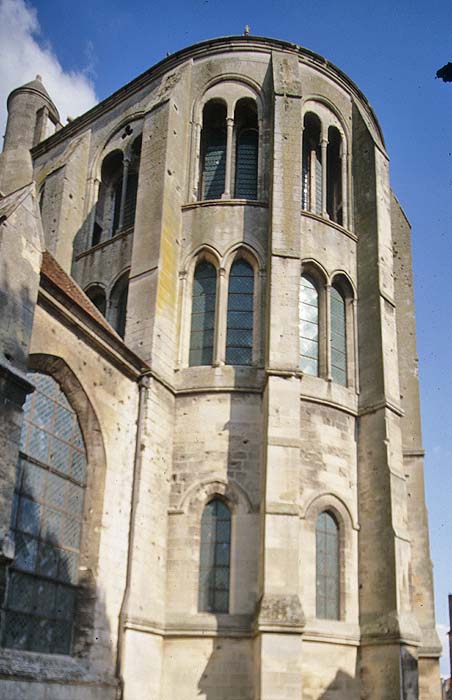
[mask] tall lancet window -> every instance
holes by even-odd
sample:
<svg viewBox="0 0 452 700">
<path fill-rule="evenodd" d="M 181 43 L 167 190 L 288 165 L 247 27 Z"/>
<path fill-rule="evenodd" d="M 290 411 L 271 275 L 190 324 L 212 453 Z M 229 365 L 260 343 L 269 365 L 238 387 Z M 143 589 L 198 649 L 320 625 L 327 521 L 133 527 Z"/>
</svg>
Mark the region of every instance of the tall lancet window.
<svg viewBox="0 0 452 700">
<path fill-rule="evenodd" d="M 236 144 L 235 193 L 235 197 L 252 200 L 257 199 L 258 172 L 258 129 L 257 108 L 256 103 L 253 99 L 247 98 L 242 98 L 236 105 L 234 117 L 234 126 L 236 138 Z"/>
<path fill-rule="evenodd" d="M 212 365 L 213 361 L 215 321 L 217 273 L 213 265 L 205 261 L 196 266 L 193 282 L 191 327 L 189 362 L 190 366 L 201 365 Z"/>
<path fill-rule="evenodd" d="M 320 141 L 321 139 L 321 126 L 319 118 L 313 113 L 309 112 L 305 115 L 304 122 L 304 127 L 302 141 L 303 145 L 302 152 L 302 209 L 313 212 L 320 215 L 322 212 L 322 161 Z"/>
<path fill-rule="evenodd" d="M 335 519 L 331 513 L 324 511 L 318 515 L 316 526 L 316 617 L 324 619 L 339 619 L 339 529 Z"/>
<path fill-rule="evenodd" d="M 227 325 L 226 356 L 226 364 L 237 365 L 252 365 L 253 337 L 254 277 L 254 272 L 252 266 L 244 260 L 240 259 L 234 262 L 231 268 L 229 278 Z"/>
<path fill-rule="evenodd" d="M 300 369 L 304 372 L 318 377 L 319 371 L 319 297 L 317 289 L 310 277 L 302 274 L 300 285 L 299 315 L 300 319 Z"/>
<path fill-rule="evenodd" d="M 2 633 L 2 646 L 14 649 L 46 653 L 69 654 L 71 650 L 77 593 L 84 496 L 86 480 L 86 453 L 76 414 L 55 380 L 47 375 L 34 373 L 29 377 L 37 389 L 26 399 L 15 491 L 12 526 L 15 536 L 15 559 L 8 572 L 7 592 Z"/>
<path fill-rule="evenodd" d="M 203 123 L 201 139 L 201 199 L 220 199 L 225 190 L 226 158 L 226 106 L 223 102 L 210 101 L 205 106 L 203 112 Z"/>
<path fill-rule="evenodd" d="M 199 610 L 208 612 L 227 613 L 229 609 L 230 565 L 231 514 L 229 509 L 225 503 L 219 499 L 214 499 L 205 506 L 202 516 L 201 525 L 201 533 L 199 595 Z"/>
<path fill-rule="evenodd" d="M 339 290 L 334 285 L 331 289 L 331 323 L 330 328 L 331 336 L 330 340 L 331 354 L 331 373 L 333 381 L 346 386 L 347 384 L 347 365 L 346 342 L 346 312 L 345 301 Z"/>
</svg>

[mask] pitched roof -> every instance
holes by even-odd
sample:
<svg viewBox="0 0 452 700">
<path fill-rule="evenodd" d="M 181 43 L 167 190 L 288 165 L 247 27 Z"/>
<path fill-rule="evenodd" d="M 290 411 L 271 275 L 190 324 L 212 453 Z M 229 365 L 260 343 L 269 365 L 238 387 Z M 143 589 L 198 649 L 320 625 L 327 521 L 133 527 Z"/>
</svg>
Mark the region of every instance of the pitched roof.
<svg viewBox="0 0 452 700">
<path fill-rule="evenodd" d="M 119 339 L 118 335 L 93 303 L 78 285 L 64 270 L 55 259 L 48 251 L 44 251 L 42 261 L 41 274 L 49 280 L 76 304 L 80 308 L 84 310 L 90 317 Z"/>
</svg>

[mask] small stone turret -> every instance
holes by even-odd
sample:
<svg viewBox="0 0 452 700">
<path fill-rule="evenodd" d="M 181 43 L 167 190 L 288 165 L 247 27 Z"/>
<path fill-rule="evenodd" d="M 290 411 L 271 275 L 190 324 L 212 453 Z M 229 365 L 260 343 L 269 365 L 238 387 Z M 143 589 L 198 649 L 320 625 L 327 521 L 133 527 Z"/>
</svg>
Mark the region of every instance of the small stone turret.
<svg viewBox="0 0 452 700">
<path fill-rule="evenodd" d="M 42 82 L 41 76 L 37 75 L 34 80 L 13 90 L 9 95 L 7 104 L 8 116 L 4 142 L 3 152 L 0 156 L 0 193 L 7 194 L 16 190 L 32 181 L 32 164 L 29 150 L 35 145 L 52 134 L 60 125 L 59 113 Z"/>
</svg>

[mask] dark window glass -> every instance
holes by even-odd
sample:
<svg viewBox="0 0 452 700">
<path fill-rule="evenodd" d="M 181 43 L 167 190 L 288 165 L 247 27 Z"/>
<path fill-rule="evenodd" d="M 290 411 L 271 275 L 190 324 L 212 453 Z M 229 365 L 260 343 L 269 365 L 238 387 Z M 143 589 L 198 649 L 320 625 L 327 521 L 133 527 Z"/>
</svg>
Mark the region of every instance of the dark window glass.
<svg viewBox="0 0 452 700">
<path fill-rule="evenodd" d="M 345 386 L 347 382 L 346 361 L 346 326 L 345 301 L 339 291 L 335 287 L 331 287 L 331 336 L 330 340 L 331 352 L 331 370 L 333 381 L 341 384 Z"/>
<path fill-rule="evenodd" d="M 318 376 L 319 354 L 319 310 L 318 293 L 316 287 L 311 279 L 302 274 L 300 286 L 300 303 L 299 307 L 300 325 L 300 368 L 308 374 Z"/>
<path fill-rule="evenodd" d="M 254 278 L 254 271 L 250 264 L 243 260 L 237 260 L 231 267 L 229 281 L 226 350 L 226 364 L 239 365 L 251 365 L 252 361 L 253 333 Z"/>
<path fill-rule="evenodd" d="M 302 155 L 302 209 L 314 212 L 317 214 L 322 214 L 322 169 L 320 139 L 321 126 L 318 117 L 312 113 L 306 113 L 304 120 L 303 142 Z"/>
<path fill-rule="evenodd" d="M 343 224 L 342 198 L 341 149 L 341 136 L 337 128 L 331 126 L 328 131 L 327 162 L 327 212 L 331 220 L 340 224 Z"/>
<path fill-rule="evenodd" d="M 257 177 L 258 155 L 258 132 L 253 129 L 248 129 L 241 132 L 238 138 L 237 146 L 236 165 L 236 188 L 235 197 L 254 200 L 257 199 Z"/>
<path fill-rule="evenodd" d="M 223 195 L 225 188 L 226 150 L 226 107 L 223 103 L 213 102 L 208 102 L 205 106 L 203 111 L 202 148 L 201 168 L 202 176 L 202 193 L 201 195 L 203 199 L 218 199 Z"/>
<path fill-rule="evenodd" d="M 218 498 L 208 503 L 204 509 L 201 522 L 200 574 L 199 585 L 199 611 L 227 613 L 229 609 L 230 552 L 231 530 L 231 516 L 229 508 Z"/>
<path fill-rule="evenodd" d="M 213 361 L 214 335 L 216 296 L 216 270 L 210 263 L 202 262 L 196 268 L 193 281 L 192 310 L 189 363 L 191 366 L 200 365 L 211 365 Z"/>
<path fill-rule="evenodd" d="M 333 516 L 328 512 L 321 512 L 317 519 L 316 530 L 316 617 L 324 619 L 339 619 L 339 529 Z"/>
<path fill-rule="evenodd" d="M 18 464 L 12 524 L 16 546 L 14 564 L 10 567 L 1 644 L 6 647 L 30 651 L 65 654 L 70 653 L 76 600 L 84 492 L 86 476 L 86 454 L 76 415 L 55 380 L 47 375 L 32 373 L 31 379 L 36 388 L 25 402 L 20 457 Z"/>
</svg>

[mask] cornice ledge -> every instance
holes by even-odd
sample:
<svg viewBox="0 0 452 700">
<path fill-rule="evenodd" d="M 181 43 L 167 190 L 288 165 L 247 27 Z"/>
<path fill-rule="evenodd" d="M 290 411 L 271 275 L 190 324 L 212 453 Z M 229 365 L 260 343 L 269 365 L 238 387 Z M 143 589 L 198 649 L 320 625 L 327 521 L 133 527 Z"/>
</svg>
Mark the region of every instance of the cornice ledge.
<svg viewBox="0 0 452 700">
<path fill-rule="evenodd" d="M 365 405 L 358 408 L 358 415 L 359 417 L 385 409 L 389 410 L 394 413 L 399 417 L 403 417 L 405 413 L 402 408 L 389 400 L 383 398 L 383 400 L 370 404 Z"/>
</svg>

